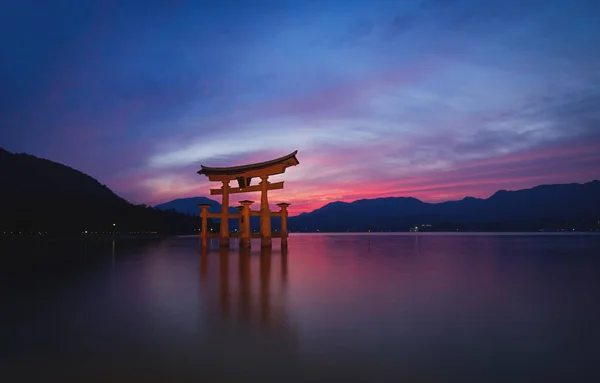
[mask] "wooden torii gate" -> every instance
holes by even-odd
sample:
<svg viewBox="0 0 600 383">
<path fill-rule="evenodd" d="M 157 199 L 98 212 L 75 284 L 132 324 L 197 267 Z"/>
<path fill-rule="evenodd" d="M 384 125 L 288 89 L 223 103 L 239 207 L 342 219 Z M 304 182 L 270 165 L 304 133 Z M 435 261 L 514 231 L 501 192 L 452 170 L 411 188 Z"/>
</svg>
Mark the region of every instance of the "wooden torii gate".
<svg viewBox="0 0 600 383">
<path fill-rule="evenodd" d="M 288 203 L 279 203 L 280 211 L 276 212 L 270 212 L 267 192 L 271 190 L 283 189 L 285 182 L 278 182 L 272 183 L 268 181 L 268 176 L 284 173 L 287 167 L 299 165 L 299 161 L 296 157 L 297 150 L 287 155 L 270 161 L 239 166 L 227 167 L 212 167 L 202 166 L 198 174 L 207 176 L 209 181 L 222 182 L 222 187 L 217 189 L 210 189 L 210 195 L 222 195 L 221 213 L 210 213 L 207 209 L 211 206 L 207 204 L 199 204 L 202 223 L 200 236 L 202 240 L 202 247 L 208 247 L 208 237 L 220 237 L 220 247 L 229 247 L 230 237 L 240 237 L 240 247 L 250 248 L 251 238 L 256 236 L 251 233 L 250 222 L 250 216 L 260 216 L 260 229 L 261 247 L 271 247 L 271 216 L 281 216 L 281 229 L 280 234 L 282 247 L 287 247 L 287 211 Z M 252 211 L 249 206 L 255 202 L 246 200 L 240 202 L 241 206 L 237 207 L 240 213 L 233 214 L 229 213 L 229 194 L 261 191 L 261 203 L 259 211 Z M 208 234 L 207 218 L 220 218 L 220 232 L 216 234 Z M 240 223 L 239 228 L 239 233 L 229 233 L 228 218 L 238 218 Z M 260 184 L 251 185 L 253 178 L 261 178 Z M 238 187 L 230 187 L 229 182 L 237 179 Z"/>
</svg>

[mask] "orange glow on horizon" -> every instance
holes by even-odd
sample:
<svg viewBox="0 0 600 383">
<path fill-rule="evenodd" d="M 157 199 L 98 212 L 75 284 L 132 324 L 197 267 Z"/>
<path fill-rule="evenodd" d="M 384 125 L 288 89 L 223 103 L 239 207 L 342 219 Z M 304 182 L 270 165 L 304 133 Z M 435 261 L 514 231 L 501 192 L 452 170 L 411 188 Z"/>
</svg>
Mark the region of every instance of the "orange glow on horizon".
<svg viewBox="0 0 600 383">
<path fill-rule="evenodd" d="M 275 203 L 286 202 L 291 204 L 288 210 L 291 216 L 312 211 L 334 201 L 351 202 L 356 200 L 386 197 L 413 197 L 425 202 L 439 202 L 462 199 L 466 197 L 487 198 L 497 191 L 503 189 L 513 190 L 529 188 L 542 184 L 584 182 L 600 178 L 600 174 L 594 166 L 600 159 L 595 143 L 575 144 L 571 143 L 536 149 L 529 149 L 491 158 L 471 160 L 457 163 L 449 170 L 430 170 L 396 177 L 365 171 L 363 180 L 359 169 L 350 168 L 353 164 L 349 154 L 343 156 L 330 153 L 317 153 L 303 160 L 301 152 L 299 156 L 300 165 L 279 176 L 273 177 L 273 182 L 285 181 L 285 189 L 270 191 L 269 198 L 271 209 L 278 210 Z M 210 196 L 208 191 L 214 184 L 192 173 L 170 174 L 157 178 L 151 171 L 122 177 L 116 181 L 118 189 L 137 183 L 146 184 L 148 200 L 154 205 L 180 198 L 204 196 L 220 202 L 220 196 Z M 244 199 L 256 201 L 257 206 L 260 200 L 260 193 L 248 193 L 231 195 L 231 206 Z M 550 162 L 553 173 L 547 172 Z M 252 160 L 263 159 L 253 155 Z M 347 174 L 359 176 L 347 178 Z M 313 167 L 319 171 L 313 172 Z"/>
</svg>

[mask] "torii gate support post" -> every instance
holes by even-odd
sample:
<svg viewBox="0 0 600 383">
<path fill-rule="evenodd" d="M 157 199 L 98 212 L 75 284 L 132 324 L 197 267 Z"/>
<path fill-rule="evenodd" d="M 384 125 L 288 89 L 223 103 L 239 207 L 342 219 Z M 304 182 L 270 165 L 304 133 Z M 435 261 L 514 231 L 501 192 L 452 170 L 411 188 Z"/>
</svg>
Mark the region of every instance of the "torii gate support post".
<svg viewBox="0 0 600 383">
<path fill-rule="evenodd" d="M 238 228 L 238 233 L 240 240 L 240 244 L 241 242 L 241 241 L 243 230 L 243 206 L 241 205 L 239 206 L 238 206 L 235 208 L 239 211 Z"/>
<path fill-rule="evenodd" d="M 207 248 L 208 244 L 208 208 L 212 206 L 209 204 L 199 204 L 198 207 L 200 207 L 201 211 L 200 210 L 201 226 L 201 231 L 199 234 L 201 238 L 203 248 Z"/>
<path fill-rule="evenodd" d="M 261 196 L 260 219 L 261 243 L 261 247 L 272 247 L 271 236 L 271 221 L 269 205 L 268 200 L 268 176 L 261 176 Z"/>
<path fill-rule="evenodd" d="M 229 198 L 229 181 L 223 181 L 222 190 L 223 188 L 220 222 L 220 247 L 229 247 L 229 233 L 228 220 Z"/>
<path fill-rule="evenodd" d="M 288 216 L 287 207 L 291 205 L 288 203 L 278 203 L 277 206 L 279 206 L 281 210 L 280 209 L 281 219 L 281 247 L 285 249 L 288 245 L 288 239 L 287 218 Z"/>
<path fill-rule="evenodd" d="M 239 202 L 242 204 L 242 216 L 241 220 L 242 220 L 240 228 L 240 248 L 251 248 L 251 239 L 250 216 L 250 205 L 253 204 L 253 201 L 244 200 Z"/>
</svg>

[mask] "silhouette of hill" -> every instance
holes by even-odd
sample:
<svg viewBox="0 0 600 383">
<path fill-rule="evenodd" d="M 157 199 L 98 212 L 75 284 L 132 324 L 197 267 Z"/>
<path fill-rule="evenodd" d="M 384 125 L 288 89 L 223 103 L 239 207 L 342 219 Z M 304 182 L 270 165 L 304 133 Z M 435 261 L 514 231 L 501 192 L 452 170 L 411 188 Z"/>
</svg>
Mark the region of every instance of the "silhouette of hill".
<svg viewBox="0 0 600 383">
<path fill-rule="evenodd" d="M 190 198 L 185 198 L 177 199 L 161 204 L 155 205 L 154 208 L 165 211 L 172 210 L 182 213 L 198 216 L 200 211 L 199 204 L 208 204 L 212 206 L 209 209 L 210 212 L 217 213 L 221 211 L 221 204 L 214 200 L 204 197 L 192 197 Z M 238 210 L 233 207 L 229 207 L 229 213 L 238 213 Z"/>
<path fill-rule="evenodd" d="M 161 204 L 156 205 L 154 208 L 165 211 L 174 211 L 186 214 L 199 215 L 200 209 L 197 205 L 202 204 L 210 204 L 209 212 L 218 213 L 221 211 L 221 203 L 206 197 L 191 197 L 189 198 L 185 198 L 177 199 Z M 259 230 L 260 226 L 260 218 L 255 216 L 250 218 L 250 225 L 253 230 Z M 280 230 L 280 217 L 272 217 L 272 230 Z M 231 230 L 235 229 L 239 229 L 239 223 L 237 219 L 229 219 L 229 227 Z M 229 207 L 229 212 L 233 214 L 240 213 L 235 207 Z M 215 217 L 214 221 L 215 225 L 221 221 Z M 252 209 L 258 209 L 255 205 Z"/>
<path fill-rule="evenodd" d="M 2 186 L 0 190 L 0 231 L 29 233 L 38 232 L 53 234 L 80 234 L 84 232 L 122 232 L 192 233 L 199 228 L 199 221 L 197 217 L 170 211 L 160 211 L 144 205 L 133 205 L 117 195 L 93 178 L 73 168 L 45 159 L 26 154 L 14 154 L 0 148 L 0 178 Z"/>
<path fill-rule="evenodd" d="M 309 232 L 318 231 L 342 232 L 349 231 L 406 231 L 413 227 L 419 227 L 419 230 L 466 230 L 499 231 L 518 230 L 581 230 L 600 229 L 600 181 L 593 181 L 583 184 L 541 185 L 530 189 L 514 191 L 500 190 L 487 199 L 467 197 L 462 200 L 437 203 L 426 203 L 414 198 L 406 197 L 395 197 L 372 199 L 363 199 L 349 203 L 341 202 L 334 202 L 312 212 L 289 218 L 289 227 L 291 231 Z"/>
<path fill-rule="evenodd" d="M 583 184 L 541 185 L 530 189 L 514 191 L 500 190 L 487 199 L 468 197 L 458 201 L 450 201 L 439 203 L 426 203 L 411 197 L 391 197 L 372 199 L 363 199 L 348 203 L 339 201 L 333 202 L 313 211 L 288 218 L 288 224 L 290 231 L 303 232 L 323 232 L 406 231 L 416 226 L 421 231 L 454 231 L 458 230 L 479 231 L 527 231 L 573 229 L 581 230 L 600 229 L 600 181 L 593 181 Z M 211 204 L 210 212 L 219 212 L 221 207 L 220 202 L 204 197 L 192 197 L 168 202 L 155 207 L 164 210 L 173 209 L 177 212 L 199 214 L 198 204 L 203 203 Z M 252 217 L 251 226 L 257 231 L 259 227 L 259 217 Z M 272 226 L 274 230 L 279 230 L 280 220 L 274 216 Z M 230 220 L 230 228 L 237 228 L 237 220 Z M 230 207 L 230 212 L 237 213 L 236 209 Z"/>
</svg>

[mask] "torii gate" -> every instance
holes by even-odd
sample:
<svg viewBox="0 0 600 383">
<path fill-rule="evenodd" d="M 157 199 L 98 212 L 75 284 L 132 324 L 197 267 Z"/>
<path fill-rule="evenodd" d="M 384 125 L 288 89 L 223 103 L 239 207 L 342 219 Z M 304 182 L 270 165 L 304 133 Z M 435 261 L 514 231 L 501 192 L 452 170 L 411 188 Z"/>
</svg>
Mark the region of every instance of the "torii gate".
<svg viewBox="0 0 600 383">
<path fill-rule="evenodd" d="M 284 173 L 287 167 L 299 165 L 299 161 L 296 157 L 297 150 L 287 155 L 270 161 L 239 166 L 227 167 L 207 167 L 202 165 L 198 174 L 207 176 L 210 181 L 222 182 L 222 187 L 218 189 L 210 189 L 210 195 L 222 195 L 221 213 L 208 213 L 209 204 L 198 205 L 201 209 L 200 216 L 202 220 L 202 227 L 200 235 L 202 240 L 202 247 L 207 247 L 209 237 L 220 237 L 220 247 L 229 247 L 229 236 L 240 237 L 240 247 L 250 247 L 252 235 L 250 227 L 250 216 L 260 216 L 260 229 L 261 247 L 271 247 L 271 216 L 281 216 L 281 230 L 280 234 L 282 247 L 287 247 L 287 211 L 288 203 L 280 203 L 276 205 L 282 209 L 278 212 L 270 212 L 267 194 L 269 190 L 283 189 L 283 182 L 269 183 L 268 176 Z M 261 191 L 261 203 L 259 211 L 250 211 L 250 205 L 254 202 L 249 200 L 240 201 L 241 206 L 237 207 L 240 213 L 234 214 L 229 214 L 229 194 L 250 192 Z M 208 234 L 207 218 L 220 218 L 220 234 Z M 234 233 L 229 233 L 228 218 L 238 218 L 240 222 L 239 236 Z M 260 178 L 261 182 L 256 185 L 251 185 L 252 178 Z M 229 182 L 236 179 L 239 187 L 230 187 Z"/>
</svg>

